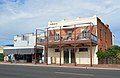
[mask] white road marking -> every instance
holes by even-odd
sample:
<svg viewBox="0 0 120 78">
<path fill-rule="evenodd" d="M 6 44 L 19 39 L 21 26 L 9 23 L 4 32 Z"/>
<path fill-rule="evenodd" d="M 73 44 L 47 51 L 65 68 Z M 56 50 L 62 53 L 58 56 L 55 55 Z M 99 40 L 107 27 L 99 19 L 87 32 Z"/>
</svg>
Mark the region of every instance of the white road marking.
<svg viewBox="0 0 120 78">
<path fill-rule="evenodd" d="M 60 74 L 65 74 L 76 75 L 88 76 L 95 76 L 92 74 L 83 74 L 75 73 L 63 72 L 54 72 Z"/>
</svg>

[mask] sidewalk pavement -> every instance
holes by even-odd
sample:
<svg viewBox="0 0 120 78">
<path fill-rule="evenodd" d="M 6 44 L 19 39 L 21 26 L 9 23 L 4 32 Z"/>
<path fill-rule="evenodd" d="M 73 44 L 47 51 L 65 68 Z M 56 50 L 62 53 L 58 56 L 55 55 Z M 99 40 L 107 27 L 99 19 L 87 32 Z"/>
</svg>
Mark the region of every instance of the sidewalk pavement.
<svg viewBox="0 0 120 78">
<path fill-rule="evenodd" d="M 53 67 L 61 67 L 74 68 L 78 68 L 91 69 L 100 69 L 113 70 L 120 70 L 120 64 L 98 64 L 94 65 L 96 64 L 92 65 L 92 67 L 88 64 L 77 64 L 75 67 L 74 64 L 62 64 L 61 66 L 58 64 L 50 64 L 48 65 L 44 64 L 40 64 L 26 63 L 16 63 L 4 62 L 0 62 L 0 64 L 9 65 L 19 65 L 32 66 L 40 66 Z"/>
</svg>

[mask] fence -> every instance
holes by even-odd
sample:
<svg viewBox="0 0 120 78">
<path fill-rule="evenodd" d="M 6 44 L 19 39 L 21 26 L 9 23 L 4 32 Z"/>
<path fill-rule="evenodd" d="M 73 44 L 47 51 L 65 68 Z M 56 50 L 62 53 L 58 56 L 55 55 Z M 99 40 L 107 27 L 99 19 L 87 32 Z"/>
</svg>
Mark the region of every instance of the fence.
<svg viewBox="0 0 120 78">
<path fill-rule="evenodd" d="M 120 59 L 114 58 L 110 58 L 112 59 L 108 58 L 110 59 L 106 58 L 104 59 L 100 59 L 98 62 L 98 64 L 120 64 Z"/>
</svg>

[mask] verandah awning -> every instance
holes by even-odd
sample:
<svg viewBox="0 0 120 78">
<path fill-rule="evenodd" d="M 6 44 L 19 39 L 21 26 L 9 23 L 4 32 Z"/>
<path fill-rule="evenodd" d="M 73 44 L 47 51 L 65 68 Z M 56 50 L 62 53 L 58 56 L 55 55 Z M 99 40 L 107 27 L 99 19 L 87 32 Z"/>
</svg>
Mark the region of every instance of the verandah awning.
<svg viewBox="0 0 120 78">
<path fill-rule="evenodd" d="M 34 48 L 30 48 L 28 49 L 4 49 L 4 53 L 5 55 L 14 54 L 34 54 Z"/>
</svg>

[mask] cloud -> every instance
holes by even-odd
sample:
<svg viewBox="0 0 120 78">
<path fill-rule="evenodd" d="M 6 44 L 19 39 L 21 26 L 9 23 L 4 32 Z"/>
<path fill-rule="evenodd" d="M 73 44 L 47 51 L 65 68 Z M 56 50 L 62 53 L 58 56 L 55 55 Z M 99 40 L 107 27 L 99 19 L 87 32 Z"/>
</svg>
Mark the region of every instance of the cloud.
<svg viewBox="0 0 120 78">
<path fill-rule="evenodd" d="M 34 0 L 35 1 L 30 0 L 28 5 L 27 3 L 24 5 L 27 5 L 27 7 L 24 7 L 27 8 L 28 9 L 23 9 L 25 8 L 23 7 L 22 9 L 17 8 L 19 7 L 15 8 L 14 9 L 14 5 L 10 6 L 9 4 L 6 5 L 6 9 L 11 13 L 10 18 L 14 20 L 28 18 L 42 17 L 43 19 L 44 15 L 46 16 L 50 16 L 57 15 L 57 17 L 62 16 L 61 18 L 65 17 L 63 16 L 69 16 L 67 15 L 71 16 L 73 14 L 76 16 L 87 16 L 85 17 L 89 16 L 92 16 L 98 14 L 96 15 L 100 15 L 104 14 L 104 15 L 111 11 L 111 8 L 109 12 L 109 9 L 107 9 L 103 10 L 104 6 L 100 6 L 96 5 L 99 3 L 94 4 L 96 3 L 93 4 L 92 2 L 88 1 L 90 2 L 86 2 L 77 0 L 73 2 L 72 0 L 69 0 L 69 4 L 67 0 L 65 2 L 64 0 L 60 2 L 58 2 L 54 0 L 53 1 L 53 2 L 48 1 L 50 0 L 45 0 L 45 3 L 44 1 Z M 21 1 L 23 0 L 9 0 L 7 1 L 18 2 L 23 2 L 26 0 Z M 106 5 L 111 4 L 111 2 L 107 0 L 104 4 Z M 41 2 L 44 6 L 44 7 L 40 4 Z M 75 5 L 77 4 L 79 3 L 79 5 Z M 74 17 L 73 15 L 72 17 Z M 86 12 L 88 13 L 85 13 Z"/>
<path fill-rule="evenodd" d="M 35 15 L 30 13 L 25 12 L 21 12 L 17 14 L 13 14 L 15 15 L 10 18 L 14 20 L 19 19 L 29 18 L 33 18 L 39 15 Z"/>
<path fill-rule="evenodd" d="M 10 2 L 20 4 L 24 4 L 26 0 L 0 0 L 0 4 L 6 4 Z"/>
<path fill-rule="evenodd" d="M 57 21 L 63 19 L 73 19 L 79 17 L 87 17 L 95 15 L 99 16 L 103 21 L 104 22 L 110 24 L 110 27 L 114 34 L 117 29 L 118 33 L 120 32 L 118 30 L 120 29 L 119 26 L 120 22 L 119 24 L 120 15 L 119 17 L 120 10 L 119 6 L 120 7 L 119 3 L 120 1 L 112 0 L 103 0 L 105 1 L 97 0 L 61 0 L 62 1 L 54 0 L 18 0 L 0 0 L 0 22 L 0 27 L 2 27 L 2 30 L 10 32 L 12 32 L 12 36 L 13 34 L 22 33 L 33 32 L 36 26 L 37 27 L 41 26 L 43 27 L 47 26 L 47 22 L 50 21 Z M 27 26 L 27 29 L 24 29 L 25 26 Z M 9 27 L 11 28 L 7 29 L 5 29 Z M 15 30 L 15 29 L 19 29 L 20 30 Z M 0 31 L 0 33 L 4 33 L 2 32 Z M 116 27 L 118 28 L 115 28 Z"/>
</svg>

